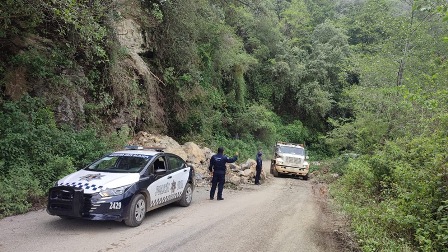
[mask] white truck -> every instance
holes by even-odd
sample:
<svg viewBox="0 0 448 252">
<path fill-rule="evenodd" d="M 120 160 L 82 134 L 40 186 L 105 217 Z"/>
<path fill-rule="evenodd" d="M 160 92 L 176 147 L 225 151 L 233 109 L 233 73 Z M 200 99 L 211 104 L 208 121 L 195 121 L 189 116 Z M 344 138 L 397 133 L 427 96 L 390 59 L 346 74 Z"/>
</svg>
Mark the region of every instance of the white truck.
<svg viewBox="0 0 448 252">
<path fill-rule="evenodd" d="M 301 177 L 305 180 L 309 179 L 308 178 L 309 168 L 309 164 L 307 160 L 309 158 L 306 154 L 305 150 L 304 145 L 300 144 L 281 142 L 277 142 L 275 146 L 274 155 L 274 159 L 271 160 L 271 164 L 270 173 L 277 177 L 280 175 L 287 175 L 297 177 Z"/>
</svg>

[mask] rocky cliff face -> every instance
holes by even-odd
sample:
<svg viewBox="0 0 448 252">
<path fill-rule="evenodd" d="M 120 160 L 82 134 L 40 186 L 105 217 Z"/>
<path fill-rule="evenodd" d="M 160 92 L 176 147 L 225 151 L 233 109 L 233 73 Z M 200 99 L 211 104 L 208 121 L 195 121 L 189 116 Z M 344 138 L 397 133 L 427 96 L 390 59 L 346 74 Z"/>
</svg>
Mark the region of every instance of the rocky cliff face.
<svg viewBox="0 0 448 252">
<path fill-rule="evenodd" d="M 162 105 L 164 98 L 164 94 L 161 89 L 165 85 L 163 81 L 154 74 L 147 63 L 148 57 L 152 53 L 154 45 L 151 43 L 151 39 L 148 35 L 148 30 L 151 26 L 156 25 L 157 21 L 151 20 L 151 16 L 142 9 L 141 2 L 137 0 L 119 0 L 117 3 L 119 17 L 114 20 L 111 25 L 121 53 L 110 71 L 111 79 L 110 77 L 112 94 L 115 100 L 117 111 L 114 115 L 111 121 L 113 128 L 117 129 L 127 126 L 133 129 L 137 132 L 141 130 L 149 130 L 160 133 L 165 132 L 167 128 L 165 111 Z"/>
<path fill-rule="evenodd" d="M 165 113 L 161 103 L 163 96 L 158 85 L 163 85 L 163 82 L 152 72 L 143 55 L 148 55 L 152 50 L 150 40 L 145 29 L 151 22 L 147 20 L 143 21 L 141 17 L 149 15 L 142 10 L 140 2 L 135 0 L 120 0 L 118 3 L 118 12 L 121 16 L 113 22 L 112 25 L 116 39 L 122 53 L 116 62 L 111 73 L 111 85 L 113 95 L 121 105 L 112 121 L 113 127 L 120 128 L 123 126 L 128 126 L 137 130 L 148 129 L 149 126 L 153 131 L 162 132 L 166 130 L 166 124 Z"/>
<path fill-rule="evenodd" d="M 47 5 L 43 3 L 36 3 L 36 13 L 42 16 L 41 23 L 24 33 L 24 22 L 11 23 L 21 32 L 9 34 L 9 37 L 0 39 L 0 47 L 2 51 L 0 58 L 0 99 L 18 100 L 25 95 L 44 98 L 47 104 L 55 114 L 58 123 L 71 125 L 75 128 L 81 128 L 93 122 L 103 125 L 107 129 L 112 131 L 126 126 L 136 132 L 143 130 L 151 130 L 151 132 L 165 132 L 167 127 L 165 111 L 162 104 L 164 95 L 160 88 L 164 86 L 163 82 L 155 75 L 147 63 L 153 44 L 147 35 L 149 29 L 157 24 L 142 6 L 142 2 L 137 0 L 114 0 L 103 2 L 108 7 L 92 9 L 85 3 L 80 3 L 73 9 L 58 2 Z M 67 16 L 56 14 L 52 10 L 67 11 Z M 85 8 L 83 13 L 75 8 Z M 88 21 L 95 20 L 94 24 Z"/>
</svg>

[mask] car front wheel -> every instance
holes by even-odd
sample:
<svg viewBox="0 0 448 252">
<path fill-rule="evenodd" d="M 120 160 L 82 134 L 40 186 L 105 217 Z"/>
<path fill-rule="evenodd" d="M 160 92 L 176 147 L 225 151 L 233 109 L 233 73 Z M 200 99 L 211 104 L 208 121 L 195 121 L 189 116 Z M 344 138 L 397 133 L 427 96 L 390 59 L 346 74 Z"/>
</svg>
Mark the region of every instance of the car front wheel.
<svg viewBox="0 0 448 252">
<path fill-rule="evenodd" d="M 142 223 L 146 213 L 146 203 L 145 198 L 142 194 L 138 194 L 133 197 L 133 198 L 127 214 L 127 219 L 124 221 L 126 225 L 134 227 L 138 226 Z"/>
</svg>

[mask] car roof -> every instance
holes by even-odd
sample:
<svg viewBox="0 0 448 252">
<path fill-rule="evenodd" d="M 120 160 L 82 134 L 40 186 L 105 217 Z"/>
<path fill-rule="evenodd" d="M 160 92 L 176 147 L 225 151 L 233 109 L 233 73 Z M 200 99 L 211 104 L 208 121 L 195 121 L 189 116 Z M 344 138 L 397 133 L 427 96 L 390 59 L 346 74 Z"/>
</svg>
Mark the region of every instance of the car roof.
<svg viewBox="0 0 448 252">
<path fill-rule="evenodd" d="M 163 152 L 158 151 L 151 149 L 144 149 L 142 150 L 122 150 L 114 152 L 114 153 L 127 154 L 134 154 L 147 155 L 154 156 L 158 154 L 163 153 Z"/>
</svg>

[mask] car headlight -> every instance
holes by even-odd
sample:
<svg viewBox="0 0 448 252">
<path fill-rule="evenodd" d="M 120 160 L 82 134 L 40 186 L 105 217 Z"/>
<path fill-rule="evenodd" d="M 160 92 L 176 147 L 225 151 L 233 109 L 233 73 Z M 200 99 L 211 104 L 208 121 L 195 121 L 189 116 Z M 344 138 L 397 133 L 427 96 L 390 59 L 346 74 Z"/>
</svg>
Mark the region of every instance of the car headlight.
<svg viewBox="0 0 448 252">
<path fill-rule="evenodd" d="M 105 198 L 106 197 L 116 196 L 124 194 L 124 192 L 131 186 L 129 185 L 125 185 L 127 186 L 123 186 L 115 188 L 109 189 L 110 188 L 106 189 L 103 190 L 99 193 L 101 197 Z"/>
<path fill-rule="evenodd" d="M 278 158 L 276 162 L 278 163 L 276 164 L 283 165 L 283 159 L 279 158 Z"/>
</svg>

